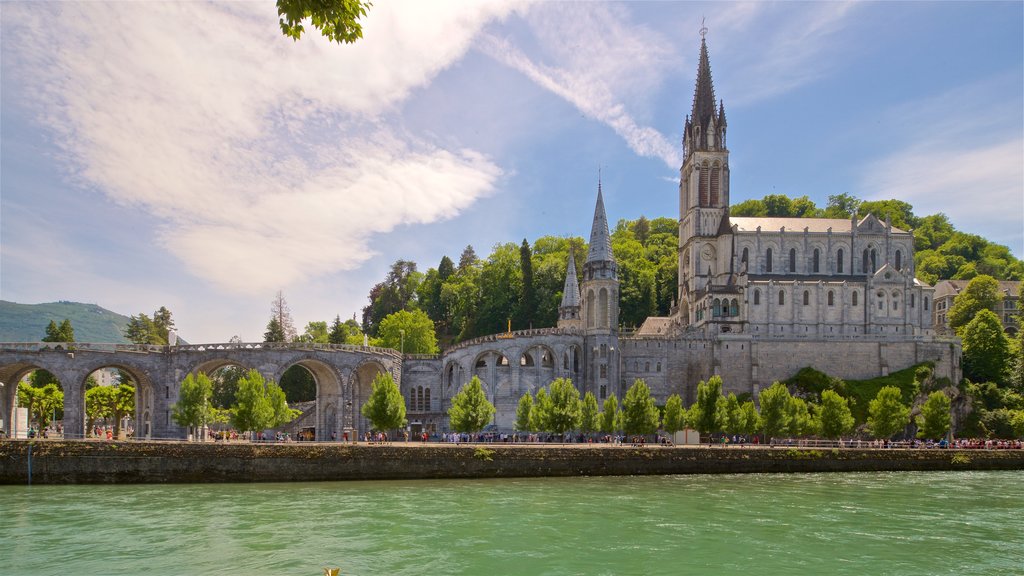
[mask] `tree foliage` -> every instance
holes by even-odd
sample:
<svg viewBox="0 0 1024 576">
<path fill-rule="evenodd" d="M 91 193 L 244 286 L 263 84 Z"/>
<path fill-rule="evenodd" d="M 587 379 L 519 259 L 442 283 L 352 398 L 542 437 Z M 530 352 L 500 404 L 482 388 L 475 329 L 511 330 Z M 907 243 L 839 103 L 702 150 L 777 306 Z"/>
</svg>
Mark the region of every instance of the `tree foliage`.
<svg viewBox="0 0 1024 576">
<path fill-rule="evenodd" d="M 950 327 L 960 333 L 962 327 L 966 326 L 981 310 L 992 310 L 1000 302 L 1002 297 L 999 291 L 998 281 L 990 276 L 982 275 L 973 278 L 967 285 L 954 299 L 953 303 L 948 312 L 948 323 Z"/>
<path fill-rule="evenodd" d="M 434 354 L 438 352 L 434 323 L 422 310 L 401 310 L 387 316 L 379 323 L 379 337 L 376 343 L 381 346 L 414 354 Z"/>
<path fill-rule="evenodd" d="M 761 428 L 765 436 L 769 439 L 784 435 L 789 429 L 789 415 L 787 408 L 791 396 L 785 385 L 780 382 L 776 382 L 770 387 L 759 394 Z"/>
<path fill-rule="evenodd" d="M 985 309 L 978 312 L 970 322 L 961 329 L 960 333 L 963 343 L 963 371 L 966 378 L 976 382 L 1002 382 L 1006 376 L 1010 358 L 1009 343 L 998 317 L 992 311 Z"/>
<path fill-rule="evenodd" d="M 365 16 L 372 3 L 360 0 L 277 0 L 277 6 L 281 31 L 286 36 L 296 40 L 300 39 L 305 30 L 303 22 L 307 20 L 330 41 L 339 43 L 354 43 L 363 36 L 362 27 L 359 20 Z"/>
<path fill-rule="evenodd" d="M 581 432 L 588 434 L 599 431 L 600 410 L 596 398 L 592 392 L 588 391 L 585 395 L 581 404 L 579 428 Z"/>
<path fill-rule="evenodd" d="M 599 421 L 599 430 L 604 433 L 610 434 L 619 430 L 620 414 L 620 410 L 616 396 L 612 395 L 605 399 Z"/>
<path fill-rule="evenodd" d="M 708 381 L 700 381 L 697 387 L 697 401 L 691 409 L 696 411 L 691 418 L 697 430 L 704 434 L 712 434 L 721 430 L 724 423 L 722 417 L 725 399 L 722 395 L 722 380 L 718 375 L 710 377 Z"/>
<path fill-rule="evenodd" d="M 64 404 L 64 394 L 58 384 L 51 382 L 39 387 L 24 383 L 19 384 L 17 390 L 18 403 L 20 407 L 25 407 L 30 417 L 35 419 L 40 430 L 47 427 L 55 413 L 62 412 Z"/>
<path fill-rule="evenodd" d="M 821 435 L 826 438 L 836 439 L 850 432 L 853 428 L 855 421 L 850 410 L 847 399 L 841 396 L 835 390 L 826 390 L 821 393 L 820 421 Z"/>
<path fill-rule="evenodd" d="M 213 393 L 213 382 L 205 373 L 201 372 L 196 375 L 189 373 L 181 383 L 179 393 L 179 399 L 172 407 L 172 418 L 178 425 L 188 428 L 196 429 L 211 421 L 214 408 L 212 403 Z"/>
<path fill-rule="evenodd" d="M 636 379 L 625 395 L 622 405 L 622 417 L 623 431 L 627 434 L 652 434 L 659 428 L 659 413 L 654 401 L 650 394 L 650 390 L 644 379 Z"/>
<path fill-rule="evenodd" d="M 341 322 L 340 315 L 336 315 L 336 317 L 332 323 L 329 331 L 328 338 L 329 343 L 334 344 L 342 345 L 346 344 L 351 345 L 361 345 L 363 342 L 363 336 L 360 325 L 354 318 Z"/>
<path fill-rule="evenodd" d="M 48 324 L 45 335 L 41 341 L 44 342 L 75 342 L 74 330 L 69 319 L 64 319 L 59 326 L 52 320 Z"/>
<path fill-rule="evenodd" d="M 232 408 L 230 420 L 232 425 L 240 431 L 257 432 L 277 427 L 289 422 L 297 416 L 297 412 L 287 408 L 284 393 L 276 383 L 266 380 L 256 369 L 250 369 L 239 379 L 236 394 L 236 401 Z"/>
<path fill-rule="evenodd" d="M 416 299 L 418 287 L 422 281 L 423 275 L 417 271 L 417 267 L 415 262 L 400 259 L 392 264 L 384 281 L 373 286 L 369 295 L 370 302 L 363 310 L 362 324 L 363 332 L 372 337 L 377 337 L 380 324 L 385 317 L 402 310 L 412 310 L 417 309 L 418 303 Z"/>
<path fill-rule="evenodd" d="M 946 436 L 951 427 L 951 400 L 943 391 L 935 391 L 930 394 L 921 409 L 921 413 L 917 418 L 916 422 L 919 428 L 918 437 L 934 439 L 940 439 Z"/>
<path fill-rule="evenodd" d="M 873 437 L 881 439 L 889 439 L 895 434 L 903 429 L 909 421 L 910 409 L 902 403 L 902 391 L 894 386 L 886 386 L 881 389 L 869 405 L 868 427 Z"/>
<path fill-rule="evenodd" d="M 663 428 L 667 433 L 672 434 L 685 428 L 685 413 L 681 397 L 677 394 L 673 394 L 667 399 L 664 411 L 663 420 Z"/>
<path fill-rule="evenodd" d="M 551 404 L 547 414 L 547 429 L 556 434 L 563 434 L 579 427 L 581 420 L 581 401 L 578 389 L 577 390 L 569 378 L 559 378 L 551 382 L 549 395 Z"/>
<path fill-rule="evenodd" d="M 533 431 L 531 420 L 531 413 L 534 405 L 533 396 L 528 392 L 523 394 L 517 404 L 516 419 L 514 425 L 514 429 L 518 431 Z"/>
<path fill-rule="evenodd" d="M 375 430 L 384 431 L 400 428 L 406 426 L 406 408 L 404 400 L 398 387 L 389 373 L 380 373 L 374 378 L 370 395 L 368 399 L 361 409 L 361 414 L 369 420 Z"/>
<path fill-rule="evenodd" d="M 478 377 L 474 376 L 453 398 L 451 406 L 448 413 L 452 429 L 458 432 L 472 433 L 481 430 L 490 423 L 496 411 L 494 406 L 487 398 Z"/>
<path fill-rule="evenodd" d="M 271 322 L 275 322 L 279 332 L 274 334 L 275 337 L 282 337 L 277 340 L 273 340 L 267 339 L 268 342 L 290 342 L 295 340 L 297 336 L 297 332 L 292 319 L 290 308 L 283 294 L 279 289 L 271 303 Z M 268 334 L 270 331 L 270 325 L 268 322 Z"/>
</svg>

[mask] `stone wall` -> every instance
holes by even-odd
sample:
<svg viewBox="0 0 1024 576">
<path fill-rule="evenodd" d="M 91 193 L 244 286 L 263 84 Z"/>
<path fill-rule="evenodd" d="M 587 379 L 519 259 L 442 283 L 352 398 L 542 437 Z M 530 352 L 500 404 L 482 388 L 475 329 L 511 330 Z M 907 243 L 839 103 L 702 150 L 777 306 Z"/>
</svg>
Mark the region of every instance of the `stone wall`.
<svg viewBox="0 0 1024 576">
<path fill-rule="evenodd" d="M 282 445 L 116 442 L 0 441 L 0 484 L 28 484 L 31 448 L 31 484 L 256 482 L 568 476 L 676 474 L 881 471 L 1024 470 L 1024 450 L 997 451 L 819 449 L 670 447 L 560 446 L 537 447 L 486 445 L 484 451 L 475 446 L 394 444 L 390 445 L 288 444 Z"/>
</svg>

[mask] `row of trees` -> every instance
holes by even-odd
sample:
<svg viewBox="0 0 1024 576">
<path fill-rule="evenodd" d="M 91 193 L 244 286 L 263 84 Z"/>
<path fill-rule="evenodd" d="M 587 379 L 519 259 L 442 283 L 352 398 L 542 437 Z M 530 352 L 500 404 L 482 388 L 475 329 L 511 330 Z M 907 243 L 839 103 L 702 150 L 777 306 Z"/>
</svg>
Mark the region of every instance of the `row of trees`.
<svg viewBox="0 0 1024 576">
<path fill-rule="evenodd" d="M 209 376 L 201 372 L 197 375 L 188 374 L 181 384 L 178 401 L 172 407 L 172 418 L 178 425 L 188 428 L 190 433 L 198 432 L 205 425 L 217 423 L 229 423 L 238 430 L 244 432 L 257 432 L 278 427 L 295 419 L 301 413 L 289 407 L 283 389 L 272 381 L 268 381 L 256 370 L 248 370 L 237 382 L 233 405 L 226 410 L 214 407 L 214 385 Z"/>
</svg>

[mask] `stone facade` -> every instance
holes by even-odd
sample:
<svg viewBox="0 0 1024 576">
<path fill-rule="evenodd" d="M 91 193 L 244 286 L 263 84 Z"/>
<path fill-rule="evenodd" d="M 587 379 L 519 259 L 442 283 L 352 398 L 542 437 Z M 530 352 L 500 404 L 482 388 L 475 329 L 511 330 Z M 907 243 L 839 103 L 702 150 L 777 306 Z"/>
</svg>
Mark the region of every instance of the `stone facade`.
<svg viewBox="0 0 1024 576">
<path fill-rule="evenodd" d="M 993 311 L 999 318 L 1007 334 L 1014 337 L 1020 329 L 1016 317 L 1021 314 L 1020 305 L 1020 297 L 1021 281 L 998 281 L 1001 299 Z M 944 334 L 952 334 L 948 321 L 948 313 L 956 296 L 969 284 L 969 280 L 942 280 L 935 287 L 933 321 L 937 332 Z"/>
</svg>

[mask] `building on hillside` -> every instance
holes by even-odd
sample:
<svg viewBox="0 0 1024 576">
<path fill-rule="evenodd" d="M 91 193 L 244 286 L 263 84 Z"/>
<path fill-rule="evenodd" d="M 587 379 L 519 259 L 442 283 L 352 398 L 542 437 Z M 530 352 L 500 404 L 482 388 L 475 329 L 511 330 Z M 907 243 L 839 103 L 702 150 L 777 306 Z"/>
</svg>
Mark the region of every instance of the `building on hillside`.
<svg viewBox="0 0 1024 576">
<path fill-rule="evenodd" d="M 957 339 L 937 336 L 933 329 L 933 288 L 914 278 L 913 235 L 871 215 L 858 219 L 739 218 L 730 216 L 729 154 L 724 103 L 715 99 L 707 46 L 702 37 L 692 110 L 686 120 L 679 188 L 679 296 L 668 317 L 648 318 L 634 334 L 619 333 L 619 274 L 612 250 L 602 187 L 599 181 L 587 258 L 580 277 L 570 253 L 557 327 L 498 334 L 459 343 L 436 358 L 407 359 L 403 364 L 402 386 L 414 431 L 447 431 L 447 412 L 453 396 L 475 375 L 498 410 L 494 422 L 498 430 L 511 431 L 519 398 L 546 386 L 557 377 L 571 378 L 582 394 L 592 392 L 599 403 L 613 395 L 620 399 L 635 379 L 645 379 L 659 405 L 678 393 L 688 405 L 695 401 L 698 382 L 719 374 L 725 392 L 757 394 L 762 389 L 809 366 L 843 379 L 867 379 L 926 362 L 934 362 L 936 375 L 960 381 L 960 345 Z"/>
<path fill-rule="evenodd" d="M 993 311 L 999 318 L 1007 334 L 1013 336 L 1017 334 L 1020 328 L 1017 319 L 1018 314 L 1020 314 L 1020 290 L 1022 282 L 999 280 L 999 289 L 1002 298 Z M 937 332 L 944 334 L 952 333 L 948 321 L 948 313 L 956 296 L 969 284 L 970 280 L 942 280 L 935 286 L 934 305 L 934 323 Z"/>
</svg>

